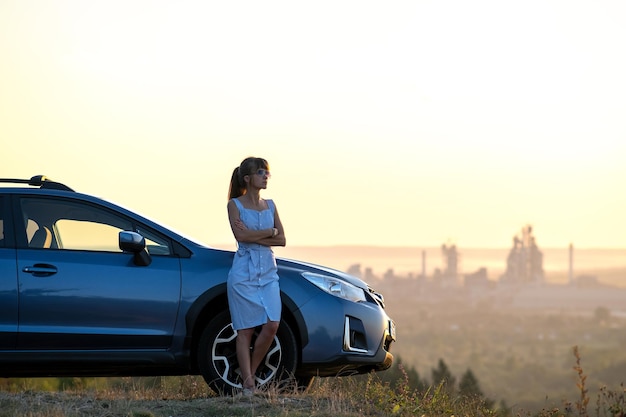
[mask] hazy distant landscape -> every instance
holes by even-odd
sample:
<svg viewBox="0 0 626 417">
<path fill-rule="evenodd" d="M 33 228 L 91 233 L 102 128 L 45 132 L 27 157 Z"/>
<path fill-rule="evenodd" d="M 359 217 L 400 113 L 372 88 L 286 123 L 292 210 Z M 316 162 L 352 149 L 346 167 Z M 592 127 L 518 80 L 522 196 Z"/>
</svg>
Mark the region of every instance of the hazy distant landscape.
<svg viewBox="0 0 626 417">
<path fill-rule="evenodd" d="M 277 255 L 326 265 L 344 271 L 359 263 L 362 271 L 370 267 L 375 278 L 367 282 L 385 296 L 388 313 L 397 323 L 398 340 L 392 351 L 405 365 L 415 367 L 421 377 L 429 377 L 438 360 L 443 359 L 455 375 L 459 376 L 469 368 L 473 371 L 487 396 L 497 401 L 504 400 L 509 407 L 538 410 L 555 406 L 562 408 L 564 399 L 577 399 L 572 347 L 579 346 L 591 396 L 595 397 L 603 385 L 616 390 L 626 379 L 626 289 L 626 250 L 610 249 L 574 249 L 573 276 L 596 276 L 597 282 L 589 286 L 569 284 L 569 257 L 567 248 L 542 250 L 544 255 L 545 283 L 529 285 L 502 285 L 497 280 L 505 269 L 508 249 L 460 249 L 459 278 L 456 285 L 437 283 L 432 277 L 434 269 L 444 267 L 440 248 L 337 247 L 281 248 Z M 463 275 L 481 267 L 487 268 L 489 283 L 485 285 L 463 285 Z M 422 250 L 426 252 L 426 280 L 417 278 L 422 271 Z M 390 268 L 394 272 L 383 277 Z"/>
<path fill-rule="evenodd" d="M 425 247 L 332 246 L 316 247 L 311 246 L 293 247 L 288 246 L 283 248 L 276 248 L 275 252 L 278 256 L 306 261 L 332 267 L 344 271 L 354 264 L 360 264 L 363 269 L 372 268 L 374 275 L 382 278 L 388 269 L 392 269 L 398 277 L 416 276 L 422 272 L 422 251 L 426 252 L 426 274 L 431 277 L 435 269 L 443 267 L 443 261 L 440 247 Z M 626 287 L 626 249 L 574 249 L 573 269 L 575 276 L 593 274 L 597 275 L 599 282 L 620 287 Z M 485 267 L 490 280 L 497 281 L 506 268 L 506 258 L 510 248 L 492 248 L 480 249 L 459 247 L 459 272 L 463 274 L 475 272 L 478 268 Z M 566 283 L 569 264 L 569 254 L 568 247 L 541 249 L 544 255 L 544 267 L 547 283 Z"/>
</svg>

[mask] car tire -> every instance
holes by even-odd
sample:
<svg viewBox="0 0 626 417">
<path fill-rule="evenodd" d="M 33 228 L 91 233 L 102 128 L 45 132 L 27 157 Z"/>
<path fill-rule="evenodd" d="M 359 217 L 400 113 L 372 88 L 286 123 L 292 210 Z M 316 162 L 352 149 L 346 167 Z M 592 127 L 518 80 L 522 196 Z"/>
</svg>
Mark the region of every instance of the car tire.
<svg viewBox="0 0 626 417">
<path fill-rule="evenodd" d="M 237 332 L 233 329 L 229 311 L 225 310 L 216 315 L 206 326 L 201 335 L 198 347 L 198 364 L 200 372 L 206 382 L 213 391 L 220 395 L 229 395 L 238 391 L 242 386 L 236 353 L 236 341 Z M 256 383 L 259 388 L 274 386 L 281 388 L 293 384 L 298 359 L 297 348 L 294 334 L 287 322 L 281 321 L 279 328 L 265 358 L 256 373 Z M 253 344 L 260 326 L 252 339 Z"/>
</svg>

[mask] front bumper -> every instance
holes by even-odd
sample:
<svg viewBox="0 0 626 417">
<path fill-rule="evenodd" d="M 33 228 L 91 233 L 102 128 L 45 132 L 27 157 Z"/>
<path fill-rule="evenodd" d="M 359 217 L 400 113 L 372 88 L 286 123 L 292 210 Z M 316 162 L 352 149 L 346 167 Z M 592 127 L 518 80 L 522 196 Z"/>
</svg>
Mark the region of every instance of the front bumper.
<svg viewBox="0 0 626 417">
<path fill-rule="evenodd" d="M 330 296 L 323 295 L 301 307 L 302 316 L 306 318 L 309 335 L 309 342 L 302 350 L 302 361 L 297 374 L 305 375 L 328 376 L 364 373 L 388 369 L 393 364 L 393 355 L 389 352 L 396 337 L 395 323 L 386 314 L 383 308 L 378 304 L 369 302 L 356 303 Z M 321 304 L 324 308 L 320 309 Z"/>
</svg>

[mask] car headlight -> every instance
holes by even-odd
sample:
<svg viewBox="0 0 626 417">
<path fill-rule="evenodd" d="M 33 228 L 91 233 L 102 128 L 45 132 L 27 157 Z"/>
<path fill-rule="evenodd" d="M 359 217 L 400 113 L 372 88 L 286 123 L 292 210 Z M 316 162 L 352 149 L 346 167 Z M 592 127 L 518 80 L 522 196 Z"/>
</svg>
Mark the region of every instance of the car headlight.
<svg viewBox="0 0 626 417">
<path fill-rule="evenodd" d="M 355 302 L 359 302 L 366 301 L 365 295 L 363 289 L 353 285 L 347 282 L 333 277 L 310 272 L 303 272 L 302 276 L 321 289 L 332 295 Z"/>
</svg>

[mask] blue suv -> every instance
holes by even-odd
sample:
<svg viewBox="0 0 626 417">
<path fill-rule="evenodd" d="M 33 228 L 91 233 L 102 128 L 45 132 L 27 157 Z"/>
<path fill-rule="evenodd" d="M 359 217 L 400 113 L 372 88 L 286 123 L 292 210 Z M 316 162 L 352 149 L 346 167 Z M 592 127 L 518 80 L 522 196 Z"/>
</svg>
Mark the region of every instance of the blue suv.
<svg viewBox="0 0 626 417">
<path fill-rule="evenodd" d="M 0 377 L 201 375 L 212 389 L 219 394 L 229 394 L 241 387 L 236 357 L 235 332 L 231 326 L 226 290 L 226 281 L 234 252 L 215 249 L 192 241 L 144 217 L 99 198 L 75 192 L 65 185 L 38 175 L 29 179 L 0 179 L 0 183 L 14 183 L 0 188 Z M 394 361 L 389 349 L 395 338 L 395 325 L 385 312 L 383 297 L 358 278 L 329 268 L 286 259 L 278 259 L 283 313 L 278 333 L 256 377 L 258 385 L 291 382 L 307 388 L 314 376 L 346 375 L 388 369 Z"/>
</svg>

